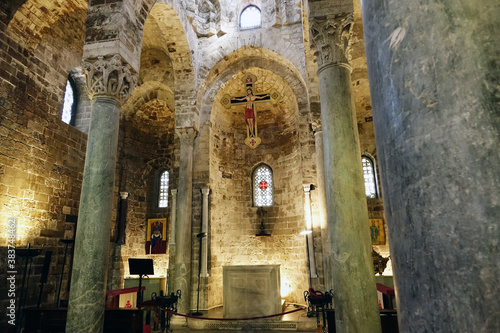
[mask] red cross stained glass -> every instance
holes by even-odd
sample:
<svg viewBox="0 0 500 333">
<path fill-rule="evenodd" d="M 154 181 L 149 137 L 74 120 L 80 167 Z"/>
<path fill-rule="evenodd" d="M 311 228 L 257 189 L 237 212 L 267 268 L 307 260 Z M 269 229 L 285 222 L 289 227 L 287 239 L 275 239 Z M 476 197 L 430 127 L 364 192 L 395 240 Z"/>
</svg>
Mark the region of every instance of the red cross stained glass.
<svg viewBox="0 0 500 333">
<path fill-rule="evenodd" d="M 254 171 L 253 176 L 253 205 L 260 207 L 267 207 L 273 205 L 273 184 L 272 171 L 270 167 L 264 164 L 257 167 Z"/>
</svg>

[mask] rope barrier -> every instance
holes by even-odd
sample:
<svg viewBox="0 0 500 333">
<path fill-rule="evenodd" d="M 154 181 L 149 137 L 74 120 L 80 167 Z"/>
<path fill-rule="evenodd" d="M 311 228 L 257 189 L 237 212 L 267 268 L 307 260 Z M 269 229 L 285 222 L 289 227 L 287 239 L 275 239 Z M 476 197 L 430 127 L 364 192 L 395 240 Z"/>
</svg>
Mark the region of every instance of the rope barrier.
<svg viewBox="0 0 500 333">
<path fill-rule="evenodd" d="M 164 311 L 169 313 L 175 315 L 188 318 L 204 320 L 223 321 L 242 321 L 251 320 L 262 319 L 280 316 L 292 313 L 303 310 L 307 310 L 304 308 L 299 308 L 294 310 L 277 314 L 263 316 L 244 318 L 215 318 L 203 317 L 195 316 L 184 314 L 177 313 L 170 310 L 165 309 Z"/>
</svg>

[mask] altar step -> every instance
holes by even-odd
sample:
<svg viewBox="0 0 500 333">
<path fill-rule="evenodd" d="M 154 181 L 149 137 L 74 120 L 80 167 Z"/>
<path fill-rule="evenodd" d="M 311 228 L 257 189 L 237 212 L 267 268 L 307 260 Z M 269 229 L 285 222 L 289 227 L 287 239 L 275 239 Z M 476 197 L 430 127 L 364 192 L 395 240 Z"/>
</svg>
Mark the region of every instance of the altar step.
<svg viewBox="0 0 500 333">
<path fill-rule="evenodd" d="M 299 331 L 316 332 L 316 322 L 309 322 L 305 323 L 277 321 L 273 322 L 251 322 L 243 321 L 241 322 L 215 321 L 199 324 L 192 324 L 188 319 L 188 327 L 194 330 L 206 331 L 207 330 L 226 330 L 249 331 Z"/>
<path fill-rule="evenodd" d="M 302 310 L 277 317 L 265 319 L 251 320 L 233 320 L 229 321 L 225 320 L 206 320 L 195 318 L 187 318 L 187 327 L 193 331 L 209 331 L 225 330 L 244 331 L 287 331 L 310 332 L 317 332 L 316 318 L 310 318 L 306 316 L 307 310 Z M 202 317 L 215 318 L 223 318 L 223 311 L 222 306 L 214 309 L 209 310 L 208 313 L 204 313 Z M 284 313 L 298 309 L 294 306 L 290 305 L 284 309 Z M 172 321 L 173 327 L 179 327 L 179 316 Z M 186 325 L 185 318 L 182 323 Z"/>
</svg>

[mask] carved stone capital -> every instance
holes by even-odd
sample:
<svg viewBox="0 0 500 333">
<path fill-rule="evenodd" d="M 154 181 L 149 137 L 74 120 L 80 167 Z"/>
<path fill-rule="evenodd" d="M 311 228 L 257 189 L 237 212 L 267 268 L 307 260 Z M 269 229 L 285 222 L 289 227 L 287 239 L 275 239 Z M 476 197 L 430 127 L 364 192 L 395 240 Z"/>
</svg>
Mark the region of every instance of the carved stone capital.
<svg viewBox="0 0 500 333">
<path fill-rule="evenodd" d="M 310 125 L 311 123 L 311 128 L 314 133 L 321 132 L 322 130 L 322 126 L 321 119 L 312 119 Z"/>
<path fill-rule="evenodd" d="M 325 66 L 334 64 L 346 67 L 350 69 L 351 51 L 351 42 L 353 22 L 353 13 L 347 13 L 333 16 L 335 17 L 312 18 L 309 22 L 310 30 L 310 42 L 318 63 L 318 73 Z"/>
<path fill-rule="evenodd" d="M 137 77 L 133 75 L 127 66 L 123 64 L 120 55 L 114 55 L 111 59 L 105 60 L 102 56 L 93 62 L 84 62 L 83 67 L 86 78 L 86 90 L 89 97 L 91 99 L 98 96 L 113 98 L 123 104 L 127 101 L 137 83 Z"/>
<path fill-rule="evenodd" d="M 188 146 L 192 147 L 194 144 L 194 139 L 196 138 L 198 131 L 193 127 L 188 127 L 186 128 L 178 128 L 177 127 L 176 132 L 179 137 L 181 142 L 181 146 Z"/>
</svg>

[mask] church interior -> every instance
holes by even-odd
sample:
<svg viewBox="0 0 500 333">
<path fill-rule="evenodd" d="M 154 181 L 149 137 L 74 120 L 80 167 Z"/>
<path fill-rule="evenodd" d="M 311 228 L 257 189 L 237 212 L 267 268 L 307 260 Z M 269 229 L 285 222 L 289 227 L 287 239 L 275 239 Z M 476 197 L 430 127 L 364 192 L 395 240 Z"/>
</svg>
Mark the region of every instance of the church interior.
<svg viewBox="0 0 500 333">
<path fill-rule="evenodd" d="M 36 320 L 48 322 L 48 308 L 64 313 L 63 332 L 115 332 L 105 325 L 107 311 L 139 309 L 141 327 L 122 331 L 147 332 L 141 306 L 174 296 L 177 314 L 195 314 L 188 319 L 173 315 L 172 322 L 199 332 L 230 327 L 195 319 L 215 312 L 226 319 L 274 315 L 292 308 L 308 309 L 315 293 L 331 296 L 326 303 L 336 315 L 328 324 L 328 332 L 389 333 L 381 322 L 382 310 L 392 311 L 400 332 L 500 332 L 500 40 L 500 4 L 495 0 L 474 1 L 374 0 L 11 0 L 0 3 L 0 278 L 0 305 L 5 310 L 0 319 L 0 331 L 28 333 Z M 260 321 L 233 329 L 317 331 L 315 318 L 311 327 L 292 322 Z M 146 287 L 142 299 L 136 295 L 139 284 Z"/>
</svg>

